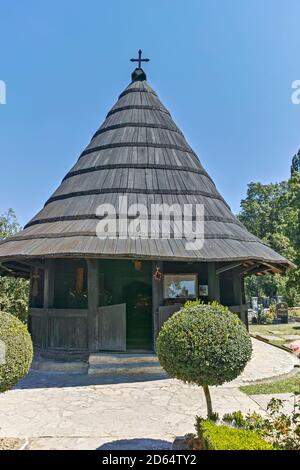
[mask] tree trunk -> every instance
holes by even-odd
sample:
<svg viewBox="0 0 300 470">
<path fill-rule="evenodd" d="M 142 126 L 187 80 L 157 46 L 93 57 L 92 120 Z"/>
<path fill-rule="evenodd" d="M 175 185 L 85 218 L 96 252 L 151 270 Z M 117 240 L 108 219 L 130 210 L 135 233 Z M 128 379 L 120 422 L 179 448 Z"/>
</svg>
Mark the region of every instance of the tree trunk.
<svg viewBox="0 0 300 470">
<path fill-rule="evenodd" d="M 205 396 L 207 408 L 207 415 L 208 419 L 211 419 L 213 414 L 212 405 L 211 397 L 208 385 L 203 385 L 203 388 Z"/>
</svg>

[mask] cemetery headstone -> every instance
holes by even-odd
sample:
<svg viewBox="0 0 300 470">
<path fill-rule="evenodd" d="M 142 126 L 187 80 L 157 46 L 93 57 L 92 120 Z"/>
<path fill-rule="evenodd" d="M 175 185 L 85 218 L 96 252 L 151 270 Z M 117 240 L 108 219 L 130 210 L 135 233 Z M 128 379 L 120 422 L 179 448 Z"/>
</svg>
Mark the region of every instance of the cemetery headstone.
<svg viewBox="0 0 300 470">
<path fill-rule="evenodd" d="M 288 306 L 286 302 L 280 302 L 276 304 L 276 317 L 281 320 L 281 323 L 288 323 Z"/>
<path fill-rule="evenodd" d="M 252 297 L 252 309 L 256 311 L 258 310 L 258 297 Z"/>
</svg>

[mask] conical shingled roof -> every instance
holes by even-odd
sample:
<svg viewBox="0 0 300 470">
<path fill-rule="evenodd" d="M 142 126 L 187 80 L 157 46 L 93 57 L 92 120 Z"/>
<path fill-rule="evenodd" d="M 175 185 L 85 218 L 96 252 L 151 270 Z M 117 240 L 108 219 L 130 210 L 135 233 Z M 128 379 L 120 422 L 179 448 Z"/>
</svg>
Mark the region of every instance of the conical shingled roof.
<svg viewBox="0 0 300 470">
<path fill-rule="evenodd" d="M 217 190 L 213 181 L 202 166 L 198 158 L 172 119 L 170 114 L 146 80 L 141 69 L 137 69 L 132 82 L 124 91 L 108 114 L 104 122 L 80 156 L 77 162 L 42 209 L 17 236 L 6 240 L 0 244 L 0 262 L 12 260 L 19 262 L 26 258 L 65 257 L 115 257 L 211 261 L 251 260 L 277 266 L 283 271 L 292 264 L 249 233 L 234 216 L 229 207 Z M 128 206 L 134 203 L 144 203 L 150 209 L 151 204 L 205 204 L 205 241 L 202 250 L 186 251 L 184 239 L 113 239 L 100 240 L 96 235 L 97 216 L 96 211 L 100 204 L 109 203 L 116 204 L 119 195 L 128 195 Z"/>
</svg>

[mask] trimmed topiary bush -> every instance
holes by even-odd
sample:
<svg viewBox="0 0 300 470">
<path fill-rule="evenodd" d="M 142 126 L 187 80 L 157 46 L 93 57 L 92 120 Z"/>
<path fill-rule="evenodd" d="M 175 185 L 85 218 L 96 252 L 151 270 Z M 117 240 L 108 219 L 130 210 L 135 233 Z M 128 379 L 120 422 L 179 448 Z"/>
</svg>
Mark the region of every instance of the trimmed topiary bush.
<svg viewBox="0 0 300 470">
<path fill-rule="evenodd" d="M 219 425 L 207 420 L 202 420 L 201 418 L 197 420 L 196 430 L 202 450 L 276 450 L 273 445 L 267 442 L 256 432 L 248 430 L 232 428 L 223 425 Z"/>
<path fill-rule="evenodd" d="M 219 385 L 234 379 L 241 373 L 251 357 L 252 351 L 251 339 L 245 327 L 236 315 L 230 312 L 227 308 L 215 303 L 208 305 L 197 302 L 190 302 L 164 323 L 157 340 L 157 352 L 160 363 L 170 376 L 188 383 L 196 384 L 203 387 L 206 399 L 209 417 L 213 415 L 210 394 L 208 386 Z"/>
<path fill-rule="evenodd" d="M 17 318 L 9 314 L 0 311 L 0 393 L 8 390 L 18 383 L 18 381 L 26 375 L 31 365 L 33 351 L 31 338 L 26 326 L 20 322 Z"/>
</svg>

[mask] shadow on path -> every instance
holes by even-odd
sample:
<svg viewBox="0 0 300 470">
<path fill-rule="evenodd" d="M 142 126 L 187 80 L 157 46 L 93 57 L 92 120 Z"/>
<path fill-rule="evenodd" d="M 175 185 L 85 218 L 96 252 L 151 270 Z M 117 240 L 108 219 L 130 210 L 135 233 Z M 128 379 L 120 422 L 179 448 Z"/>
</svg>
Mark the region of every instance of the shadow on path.
<svg viewBox="0 0 300 470">
<path fill-rule="evenodd" d="M 124 375 L 106 376 L 90 376 L 87 374 L 70 374 L 54 372 L 45 372 L 30 370 L 27 376 L 19 382 L 15 389 L 28 389 L 51 388 L 59 388 L 88 386 L 114 384 L 127 384 L 139 382 L 157 381 L 164 380 L 168 378 L 165 374 L 130 375 L 128 376 Z"/>
<path fill-rule="evenodd" d="M 172 443 L 168 441 L 157 439 L 134 438 L 136 439 L 129 439 L 117 440 L 109 442 L 103 444 L 95 450 L 107 451 L 105 450 L 170 450 Z"/>
</svg>

